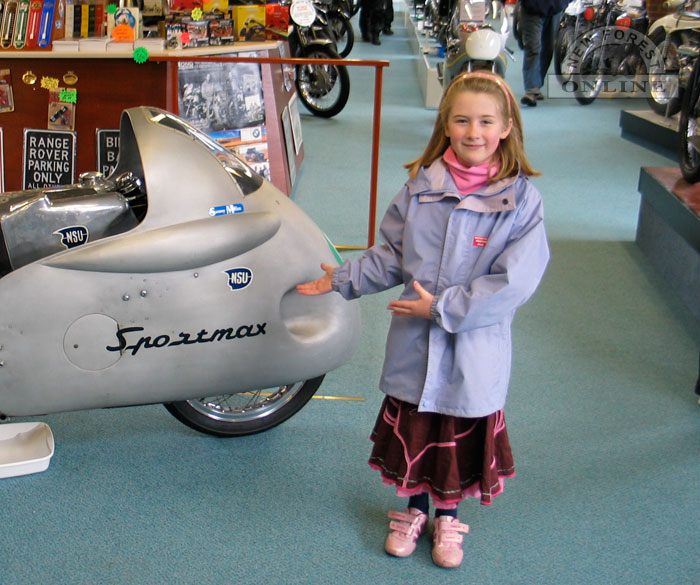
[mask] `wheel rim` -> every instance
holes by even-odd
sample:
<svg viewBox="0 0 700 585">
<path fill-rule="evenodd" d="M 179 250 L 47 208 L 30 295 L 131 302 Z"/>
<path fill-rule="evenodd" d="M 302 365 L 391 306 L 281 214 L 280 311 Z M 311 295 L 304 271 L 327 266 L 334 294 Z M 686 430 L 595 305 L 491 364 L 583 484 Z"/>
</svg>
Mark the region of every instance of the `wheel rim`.
<svg viewBox="0 0 700 585">
<path fill-rule="evenodd" d="M 317 109 L 322 110 L 330 109 L 339 99 L 341 92 L 341 84 L 336 82 L 338 79 L 338 72 L 335 66 L 320 65 L 302 66 L 298 71 L 298 87 L 305 101 Z M 328 56 L 324 54 L 309 54 L 309 58 L 327 58 Z"/>
<path fill-rule="evenodd" d="M 330 20 L 330 26 L 339 54 L 342 55 L 348 43 L 348 33 L 343 20 L 338 18 L 334 18 Z"/>
<path fill-rule="evenodd" d="M 672 99 L 678 95 L 678 84 L 679 64 L 676 43 L 667 38 L 657 48 L 664 57 L 663 61 L 664 67 L 663 71 L 655 68 L 650 71 L 650 93 L 653 100 L 658 104 L 665 105 Z"/>
<path fill-rule="evenodd" d="M 233 422 L 237 423 L 256 420 L 269 416 L 283 407 L 294 398 L 304 385 L 304 381 L 273 388 L 258 390 L 235 394 L 228 394 L 203 398 L 196 400 L 188 400 L 187 403 L 196 411 L 213 420 L 224 422 Z"/>
</svg>

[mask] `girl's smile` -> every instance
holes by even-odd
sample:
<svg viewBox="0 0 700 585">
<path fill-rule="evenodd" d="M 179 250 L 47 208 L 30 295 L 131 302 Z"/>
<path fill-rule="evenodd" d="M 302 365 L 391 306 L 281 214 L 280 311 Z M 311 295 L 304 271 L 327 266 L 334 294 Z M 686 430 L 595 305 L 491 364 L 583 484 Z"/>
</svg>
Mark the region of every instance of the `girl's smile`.
<svg viewBox="0 0 700 585">
<path fill-rule="evenodd" d="M 508 136 L 512 127 L 512 119 L 506 125 L 497 104 L 489 94 L 464 91 L 456 97 L 452 108 L 449 114 L 445 134 L 450 139 L 450 144 L 458 159 L 462 164 L 468 167 L 481 165 L 490 162 L 499 145 L 500 141 Z"/>
</svg>

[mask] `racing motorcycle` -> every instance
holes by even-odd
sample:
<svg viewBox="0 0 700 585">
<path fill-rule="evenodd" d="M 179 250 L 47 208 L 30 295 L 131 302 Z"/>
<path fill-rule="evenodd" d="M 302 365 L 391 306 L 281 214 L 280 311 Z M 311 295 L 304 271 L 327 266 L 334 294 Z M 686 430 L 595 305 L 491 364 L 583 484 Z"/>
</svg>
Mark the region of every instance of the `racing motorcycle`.
<svg viewBox="0 0 700 585">
<path fill-rule="evenodd" d="M 76 185 L 0 193 L 0 301 L 4 315 L 0 328 L 0 420 L 75 410 L 162 403 L 178 420 L 199 431 L 218 436 L 244 435 L 264 431 L 286 420 L 304 406 L 318 388 L 326 373 L 347 361 L 359 340 L 359 306 L 336 295 L 306 296 L 296 294 L 295 285 L 318 278 L 320 261 L 335 265 L 340 260 L 325 235 L 299 207 L 224 147 L 176 116 L 157 108 L 141 107 L 124 110 L 120 125 L 120 149 L 117 165 L 108 177 L 96 172 L 84 173 Z"/>
<path fill-rule="evenodd" d="M 333 117 L 343 110 L 348 100 L 350 91 L 350 78 L 346 66 L 340 65 L 297 65 L 295 71 L 295 83 L 298 96 L 306 108 L 313 114 L 320 117 Z M 285 33 L 267 28 L 270 32 L 288 41 L 292 57 L 311 59 L 340 59 L 335 40 L 323 17 L 312 0 L 293 0 L 290 5 L 291 32 Z"/>
<path fill-rule="evenodd" d="M 693 11 L 694 2 L 686 0 L 670 0 L 663 3 L 666 8 L 677 8 L 676 12 L 664 16 L 655 21 L 649 28 L 648 35 L 661 54 L 661 66 L 650 71 L 650 95 L 647 99 L 649 106 L 658 114 L 671 117 L 680 111 L 684 90 L 688 84 L 694 64 L 700 52 L 700 13 Z"/>
<path fill-rule="evenodd" d="M 679 161 L 682 174 L 685 180 L 690 183 L 700 182 L 700 60 L 696 58 L 684 92 L 680 111 L 679 122 L 680 151 Z"/>
<path fill-rule="evenodd" d="M 646 73 L 646 64 L 643 57 L 644 45 L 640 43 L 628 42 L 629 33 L 633 30 L 634 38 L 643 38 L 648 28 L 648 16 L 642 0 L 606 0 L 601 12 L 604 16 L 603 26 L 595 26 L 582 36 L 579 47 L 585 47 L 579 61 L 572 66 L 579 76 L 576 83 L 575 98 L 582 105 L 591 104 L 598 96 L 608 81 L 618 81 L 622 78 L 633 80 L 637 74 Z M 618 42 L 618 36 L 623 40 Z"/>
<path fill-rule="evenodd" d="M 497 0 L 482 1 L 468 0 L 459 0 L 453 9 L 446 49 L 445 60 L 438 69 L 438 74 L 445 88 L 455 76 L 464 71 L 485 70 L 504 76 L 507 66 L 506 57 L 516 60 L 506 44 L 510 31 L 509 19 L 502 4 Z"/>
</svg>

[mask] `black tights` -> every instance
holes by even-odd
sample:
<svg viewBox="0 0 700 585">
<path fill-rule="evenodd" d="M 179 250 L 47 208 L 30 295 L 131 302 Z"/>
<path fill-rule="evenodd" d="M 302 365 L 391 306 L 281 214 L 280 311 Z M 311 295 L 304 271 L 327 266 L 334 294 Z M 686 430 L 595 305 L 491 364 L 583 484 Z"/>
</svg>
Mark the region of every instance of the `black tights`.
<svg viewBox="0 0 700 585">
<path fill-rule="evenodd" d="M 408 502 L 408 508 L 415 508 L 427 514 L 429 509 L 429 493 L 422 493 L 416 495 L 410 496 Z M 457 508 L 451 509 L 436 508 L 435 515 L 436 517 L 441 516 L 449 516 L 456 517 L 457 513 Z"/>
</svg>

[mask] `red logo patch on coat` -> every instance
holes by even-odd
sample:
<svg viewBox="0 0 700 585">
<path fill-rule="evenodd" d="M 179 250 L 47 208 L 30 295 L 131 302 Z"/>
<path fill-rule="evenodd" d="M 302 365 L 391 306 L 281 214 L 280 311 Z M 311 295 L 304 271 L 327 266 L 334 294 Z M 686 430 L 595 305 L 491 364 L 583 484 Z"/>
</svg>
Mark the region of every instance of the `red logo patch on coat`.
<svg viewBox="0 0 700 585">
<path fill-rule="evenodd" d="M 485 247 L 488 241 L 488 237 L 480 236 L 474 236 L 473 241 L 473 246 L 480 247 Z"/>
</svg>

